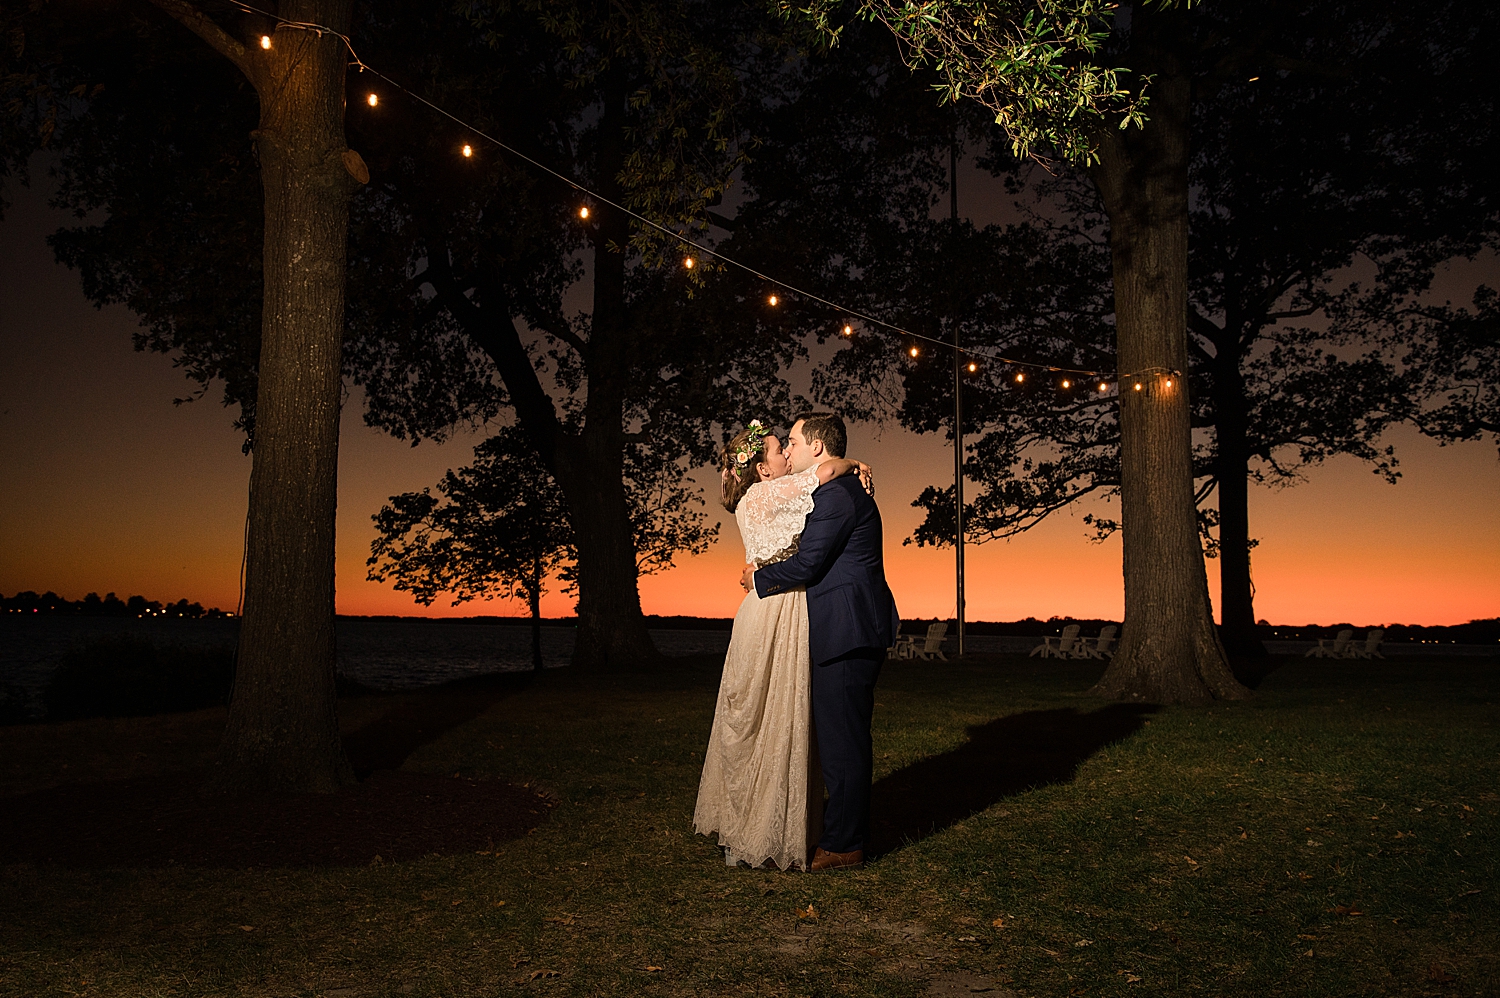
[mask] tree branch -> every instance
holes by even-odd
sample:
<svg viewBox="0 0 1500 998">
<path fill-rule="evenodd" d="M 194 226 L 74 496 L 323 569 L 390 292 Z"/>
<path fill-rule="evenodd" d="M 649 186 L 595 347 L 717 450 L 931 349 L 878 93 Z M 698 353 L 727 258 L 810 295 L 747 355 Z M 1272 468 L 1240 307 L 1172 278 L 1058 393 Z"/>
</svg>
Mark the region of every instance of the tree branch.
<svg viewBox="0 0 1500 998">
<path fill-rule="evenodd" d="M 216 51 L 230 61 L 253 83 L 257 83 L 257 65 L 248 48 L 187 0 L 150 0 L 159 8 L 197 35 Z"/>
</svg>

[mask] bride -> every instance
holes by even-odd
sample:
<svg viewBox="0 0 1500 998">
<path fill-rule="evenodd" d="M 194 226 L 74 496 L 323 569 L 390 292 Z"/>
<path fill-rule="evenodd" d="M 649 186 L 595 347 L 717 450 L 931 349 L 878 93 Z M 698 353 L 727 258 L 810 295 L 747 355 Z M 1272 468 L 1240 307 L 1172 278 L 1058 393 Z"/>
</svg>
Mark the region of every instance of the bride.
<svg viewBox="0 0 1500 998">
<path fill-rule="evenodd" d="M 811 848 L 822 832 L 823 785 L 810 709 L 810 660 L 806 592 L 800 588 L 761 599 L 752 588 L 737 611 L 726 658 L 694 816 L 695 831 L 700 834 L 717 833 L 727 864 L 806 869 Z M 868 466 L 841 458 L 793 475 L 779 439 L 755 420 L 728 443 L 721 456 L 722 504 L 734 515 L 744 543 L 746 561 L 761 567 L 793 555 L 818 486 L 843 475 L 859 474 L 867 490 L 873 492 Z"/>
</svg>

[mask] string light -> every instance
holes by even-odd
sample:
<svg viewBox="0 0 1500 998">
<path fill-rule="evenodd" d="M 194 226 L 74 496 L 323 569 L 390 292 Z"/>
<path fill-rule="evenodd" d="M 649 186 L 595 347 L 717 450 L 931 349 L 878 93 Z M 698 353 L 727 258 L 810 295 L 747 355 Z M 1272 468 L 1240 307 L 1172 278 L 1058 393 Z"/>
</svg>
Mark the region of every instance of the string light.
<svg viewBox="0 0 1500 998">
<path fill-rule="evenodd" d="M 1018 383 L 1023 383 L 1025 379 L 1025 376 L 1023 372 L 1018 372 L 1015 376 L 1015 381 Z"/>
<path fill-rule="evenodd" d="M 230 0 L 240 10 L 272 19 L 281 28 L 315 31 L 319 36 L 330 34 L 344 42 L 356 67 L 362 72 L 366 71 L 441 116 L 595 200 L 605 203 L 668 237 L 773 284 L 783 284 L 739 261 L 695 242 L 684 234 L 597 194 L 571 178 L 482 131 L 430 100 L 410 90 L 361 60 L 348 35 L 321 24 L 289 20 L 240 0 Z M 923 341 L 962 353 L 955 344 L 908 330 L 870 315 L 854 312 L 852 316 L 912 340 Z M 986 354 L 986 358 L 1000 363 L 1055 372 L 1067 371 L 1094 378 L 1104 372 L 1059 367 Z M 782 285 L 810 300 L 833 309 L 849 312 L 838 304 L 799 288 Z M 1163 368 L 1148 368 L 1123 375 L 1123 379 L 1169 373 Z M 474 147 L 466 142 L 460 149 L 464 158 L 474 158 Z M 263 34 L 260 38 L 261 48 L 269 50 L 272 46 L 272 36 Z M 684 258 L 683 266 L 691 271 L 696 265 L 696 259 L 690 255 Z M 846 338 L 852 338 L 853 326 L 846 323 L 841 331 Z M 371 92 L 366 99 L 372 108 L 378 105 L 378 96 Z M 588 218 L 591 210 L 586 206 L 579 209 L 580 218 Z M 919 355 L 918 346 L 911 345 L 908 352 L 914 358 Z M 1109 391 L 1109 382 L 1100 381 L 1099 391 Z M 1024 383 L 1024 373 L 1017 372 L 1015 381 Z M 1064 379 L 1062 388 L 1071 388 L 1071 379 Z M 777 304 L 778 296 L 770 295 L 770 304 Z M 969 363 L 970 372 L 977 370 L 977 365 Z M 1181 376 L 1179 371 L 1169 371 L 1172 376 Z M 1170 378 L 1164 384 L 1172 387 Z"/>
<path fill-rule="evenodd" d="M 368 95 L 367 100 L 368 105 L 375 108 L 379 102 L 378 94 L 372 92 Z"/>
<path fill-rule="evenodd" d="M 768 301 L 771 306 L 777 306 L 779 303 L 779 299 L 777 295 L 773 293 L 769 296 Z"/>
<path fill-rule="evenodd" d="M 968 365 L 968 371 L 971 373 L 975 373 L 977 370 L 977 364 L 971 361 Z"/>
<path fill-rule="evenodd" d="M 1143 386 L 1140 382 L 1135 382 L 1132 388 L 1136 391 L 1141 391 Z"/>
<path fill-rule="evenodd" d="M 1169 378 L 1165 380 L 1165 387 L 1169 388 L 1173 385 L 1172 379 Z"/>
</svg>

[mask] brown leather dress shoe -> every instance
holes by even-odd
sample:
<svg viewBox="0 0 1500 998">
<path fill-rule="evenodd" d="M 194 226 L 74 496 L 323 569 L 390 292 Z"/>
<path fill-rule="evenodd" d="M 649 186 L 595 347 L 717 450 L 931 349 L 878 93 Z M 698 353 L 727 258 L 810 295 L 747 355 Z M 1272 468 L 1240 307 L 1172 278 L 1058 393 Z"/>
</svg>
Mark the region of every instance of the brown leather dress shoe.
<svg viewBox="0 0 1500 998">
<path fill-rule="evenodd" d="M 830 852 L 819 847 L 815 851 L 810 866 L 810 872 L 816 872 L 846 868 L 857 868 L 863 866 L 864 859 L 862 850 L 840 853 Z"/>
</svg>

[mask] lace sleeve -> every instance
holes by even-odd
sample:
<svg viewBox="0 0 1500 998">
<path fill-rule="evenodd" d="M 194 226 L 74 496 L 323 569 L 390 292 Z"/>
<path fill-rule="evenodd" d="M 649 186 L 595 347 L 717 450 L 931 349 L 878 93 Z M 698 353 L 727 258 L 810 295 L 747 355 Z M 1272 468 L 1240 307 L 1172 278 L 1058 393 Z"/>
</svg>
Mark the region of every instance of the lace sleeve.
<svg viewBox="0 0 1500 998">
<path fill-rule="evenodd" d="M 802 532 L 807 516 L 813 509 L 812 493 L 819 487 L 817 468 L 752 485 L 740 502 L 736 512 L 736 519 L 745 547 L 747 562 L 764 564 L 793 549 Z"/>
</svg>

